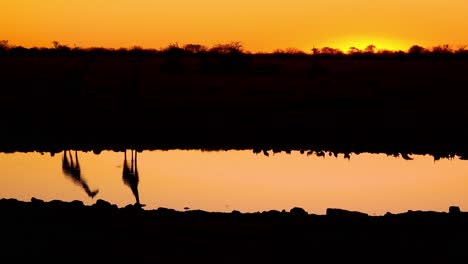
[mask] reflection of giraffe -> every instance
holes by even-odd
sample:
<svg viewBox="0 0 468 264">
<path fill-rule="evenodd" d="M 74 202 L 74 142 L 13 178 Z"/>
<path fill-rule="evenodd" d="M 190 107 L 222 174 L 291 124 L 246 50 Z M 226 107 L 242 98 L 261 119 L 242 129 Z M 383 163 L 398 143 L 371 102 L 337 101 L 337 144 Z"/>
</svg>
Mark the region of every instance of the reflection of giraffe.
<svg viewBox="0 0 468 264">
<path fill-rule="evenodd" d="M 139 193 L 138 190 L 139 178 L 137 166 L 137 151 L 135 150 L 131 150 L 131 158 L 130 167 L 127 161 L 127 154 L 126 156 L 127 151 L 125 149 L 124 156 L 124 160 L 122 178 L 125 184 L 130 187 L 132 192 L 135 197 L 136 201 L 135 205 L 141 206 L 145 206 L 140 203 Z"/>
<path fill-rule="evenodd" d="M 73 158 L 71 151 L 64 150 L 62 162 L 62 168 L 64 175 L 65 175 L 71 178 L 74 182 L 82 187 L 88 195 L 89 197 L 94 198 L 94 197 L 99 191 L 97 190 L 91 191 L 88 185 L 85 180 L 81 177 L 81 172 L 78 157 L 77 151 L 75 151 L 75 161 Z"/>
</svg>

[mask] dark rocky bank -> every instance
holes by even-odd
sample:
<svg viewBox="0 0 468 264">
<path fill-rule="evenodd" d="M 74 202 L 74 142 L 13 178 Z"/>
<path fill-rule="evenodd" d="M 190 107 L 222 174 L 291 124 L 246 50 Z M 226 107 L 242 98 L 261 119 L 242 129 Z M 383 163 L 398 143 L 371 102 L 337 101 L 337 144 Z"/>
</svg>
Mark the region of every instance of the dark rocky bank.
<svg viewBox="0 0 468 264">
<path fill-rule="evenodd" d="M 196 210 L 183 212 L 165 208 L 146 210 L 139 206 L 131 205 L 121 208 L 99 199 L 92 206 L 86 206 L 80 201 L 67 202 L 55 201 L 45 202 L 34 198 L 29 202 L 7 199 L 0 200 L 0 219 L 2 246 L 2 259 L 12 262 L 38 261 L 55 262 L 109 262 L 156 263 L 160 262 L 171 263 L 263 263 L 274 262 L 297 263 L 352 263 L 460 263 L 468 257 L 468 213 L 460 211 L 458 207 L 450 207 L 449 212 L 414 211 L 398 214 L 388 213 L 382 216 L 370 216 L 364 213 L 337 209 L 328 209 L 326 215 L 310 214 L 300 208 L 294 208 L 289 211 L 270 211 L 254 213 L 243 213 L 236 211 L 229 213 L 208 212 Z"/>
</svg>

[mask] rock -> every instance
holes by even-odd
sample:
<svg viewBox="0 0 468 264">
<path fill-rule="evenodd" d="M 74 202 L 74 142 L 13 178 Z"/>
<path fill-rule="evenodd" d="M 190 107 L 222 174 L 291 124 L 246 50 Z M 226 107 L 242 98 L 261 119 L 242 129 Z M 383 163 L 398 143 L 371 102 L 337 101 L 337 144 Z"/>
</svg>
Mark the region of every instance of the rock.
<svg viewBox="0 0 468 264">
<path fill-rule="evenodd" d="M 446 214 L 442 212 L 431 211 L 413 210 L 408 210 L 407 212 L 402 214 L 403 215 L 405 215 L 409 217 L 418 218 L 424 218 L 429 217 L 431 218 L 440 216 Z"/>
<path fill-rule="evenodd" d="M 66 202 L 61 200 L 55 199 L 53 200 L 52 200 L 47 203 L 47 207 L 50 208 L 58 210 L 61 209 L 69 209 L 69 204 Z"/>
<path fill-rule="evenodd" d="M 31 203 L 35 204 L 39 204 L 41 205 L 45 203 L 43 200 L 38 199 L 34 197 L 31 198 Z"/>
<path fill-rule="evenodd" d="M 266 211 L 262 212 L 262 215 L 264 215 L 272 217 L 276 216 L 281 215 L 281 212 L 277 210 L 268 210 L 270 211 Z"/>
<path fill-rule="evenodd" d="M 456 214 L 460 214 L 461 212 L 460 208 L 457 206 L 450 206 L 449 209 L 449 214 L 456 215 Z"/>
<path fill-rule="evenodd" d="M 167 208 L 163 207 L 160 207 L 156 210 L 153 211 L 159 215 L 177 215 L 179 212 L 174 209 Z"/>
<path fill-rule="evenodd" d="M 233 215 L 241 215 L 241 212 L 237 210 L 234 210 L 230 213 Z"/>
<path fill-rule="evenodd" d="M 74 200 L 70 202 L 71 205 L 78 206 L 84 206 L 84 205 L 83 201 L 78 200 Z"/>
<path fill-rule="evenodd" d="M 113 209 L 117 209 L 117 206 L 110 203 L 104 200 L 100 199 L 98 199 L 95 204 L 92 205 L 92 207 L 99 209 L 109 210 Z"/>
<path fill-rule="evenodd" d="M 210 213 L 206 211 L 198 209 L 194 210 L 185 211 L 186 216 L 187 215 L 194 216 L 194 215 L 201 216 L 209 215 Z"/>
<path fill-rule="evenodd" d="M 328 208 L 326 212 L 326 215 L 332 217 L 348 217 L 359 218 L 368 217 L 368 214 L 360 212 L 354 211 L 350 211 L 342 209 L 332 208 Z"/>
<path fill-rule="evenodd" d="M 139 204 L 130 204 L 126 205 L 123 209 L 128 210 L 143 210 L 142 206 Z"/>
<path fill-rule="evenodd" d="M 297 207 L 295 207 L 291 209 L 290 212 L 291 214 L 298 215 L 308 215 L 308 214 L 303 208 Z"/>
<path fill-rule="evenodd" d="M 79 200 L 73 200 L 73 201 L 69 203 L 72 208 L 77 209 L 84 208 L 85 206 L 83 202 Z"/>
</svg>

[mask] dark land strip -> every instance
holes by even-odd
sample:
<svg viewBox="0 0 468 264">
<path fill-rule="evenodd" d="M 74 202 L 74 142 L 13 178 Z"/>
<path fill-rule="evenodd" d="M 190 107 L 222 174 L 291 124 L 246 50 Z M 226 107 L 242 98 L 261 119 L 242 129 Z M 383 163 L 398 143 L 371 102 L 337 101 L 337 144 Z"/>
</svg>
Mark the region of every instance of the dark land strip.
<svg viewBox="0 0 468 264">
<path fill-rule="evenodd" d="M 468 157 L 468 122 L 468 56 L 454 55 L 435 56 L 395 55 L 375 55 L 352 57 L 341 56 L 224 54 L 109 54 L 93 53 L 87 54 L 61 53 L 45 54 L 38 52 L 30 54 L 9 54 L 0 56 L 0 97 L 1 127 L 0 148 L 1 152 L 30 151 L 59 152 L 66 149 L 93 151 L 130 149 L 148 150 L 161 149 L 196 149 L 215 150 L 242 149 L 283 151 L 298 150 L 328 151 L 342 153 L 430 154 L 437 158 L 459 156 L 463 158 Z"/>
<path fill-rule="evenodd" d="M 144 210 L 140 207 L 130 205 L 121 208 L 99 199 L 94 205 L 86 206 L 80 201 L 64 202 L 58 200 L 46 202 L 34 198 L 29 202 L 7 199 L 0 199 L 0 225 L 2 244 L 1 258 L 9 263 L 29 261 L 66 262 L 113 262 L 130 261 L 134 263 L 154 263 L 161 262 L 180 263 L 185 262 L 234 263 L 301 262 L 342 263 L 346 262 L 361 263 L 462 263 L 468 256 L 466 249 L 468 245 L 468 213 L 462 212 L 456 207 L 451 207 L 449 212 L 411 211 L 398 214 L 388 213 L 382 216 L 370 216 L 366 214 L 338 209 L 328 209 L 326 215 L 309 214 L 300 208 L 294 208 L 289 211 L 269 211 L 254 213 L 219 213 L 196 210 L 181 212 L 170 209 Z"/>
</svg>

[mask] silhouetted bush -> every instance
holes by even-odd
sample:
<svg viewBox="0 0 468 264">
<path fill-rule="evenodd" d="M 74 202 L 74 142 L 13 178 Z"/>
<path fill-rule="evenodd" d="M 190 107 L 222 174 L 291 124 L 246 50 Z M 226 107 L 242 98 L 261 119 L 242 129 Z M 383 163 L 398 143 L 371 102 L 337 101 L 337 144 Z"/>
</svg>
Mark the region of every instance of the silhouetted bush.
<svg viewBox="0 0 468 264">
<path fill-rule="evenodd" d="M 452 54 L 454 52 L 452 48 L 448 45 L 440 45 L 432 48 L 432 53 L 439 54 Z"/>
<path fill-rule="evenodd" d="M 198 44 L 188 44 L 184 45 L 183 49 L 188 52 L 194 54 L 204 53 L 208 51 L 208 48 L 205 46 Z"/>
<path fill-rule="evenodd" d="M 8 51 L 10 47 L 8 43 L 8 40 L 0 40 L 0 54 L 3 53 L 7 52 Z"/>
<path fill-rule="evenodd" d="M 408 53 L 408 54 L 413 55 L 421 55 L 428 52 L 428 50 L 426 50 L 426 49 L 422 47 L 417 45 L 413 45 L 413 46 L 409 48 Z"/>
<path fill-rule="evenodd" d="M 16 47 L 11 47 L 8 51 L 8 53 L 10 53 L 14 55 L 32 55 L 30 51 L 32 50 L 26 48 L 22 46 L 14 46 Z M 49 51 L 48 49 L 40 49 L 41 53 L 45 53 Z"/>
<path fill-rule="evenodd" d="M 162 50 L 162 53 L 168 55 L 180 55 L 187 54 L 187 51 L 179 46 L 176 42 L 175 44 L 171 44 Z"/>
<path fill-rule="evenodd" d="M 348 54 L 352 55 L 359 54 L 362 52 L 359 48 L 354 47 L 350 47 L 348 50 Z"/>
<path fill-rule="evenodd" d="M 371 53 L 369 54 L 375 53 L 376 46 L 372 44 L 368 45 L 364 50 L 365 53 Z"/>
<path fill-rule="evenodd" d="M 458 49 L 455 52 L 455 54 L 459 56 L 460 57 L 464 57 L 462 56 L 468 57 L 468 49 L 467 51 L 466 47 L 462 47 Z"/>
<path fill-rule="evenodd" d="M 239 54 L 244 53 L 243 47 L 241 43 L 239 42 L 230 42 L 232 43 L 222 44 L 218 44 L 209 49 L 209 52 L 219 54 Z"/>
<path fill-rule="evenodd" d="M 321 54 L 334 55 L 340 55 L 344 53 L 341 50 L 333 48 L 327 47 L 325 47 L 321 49 L 319 53 Z"/>
</svg>

